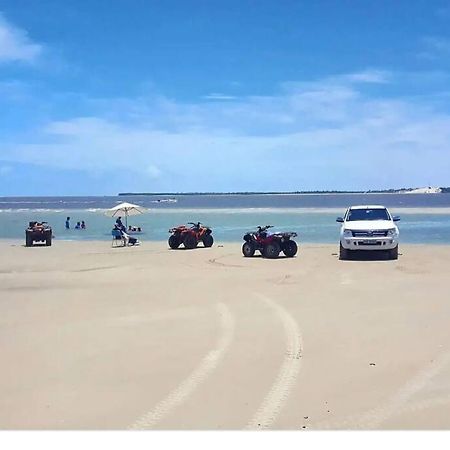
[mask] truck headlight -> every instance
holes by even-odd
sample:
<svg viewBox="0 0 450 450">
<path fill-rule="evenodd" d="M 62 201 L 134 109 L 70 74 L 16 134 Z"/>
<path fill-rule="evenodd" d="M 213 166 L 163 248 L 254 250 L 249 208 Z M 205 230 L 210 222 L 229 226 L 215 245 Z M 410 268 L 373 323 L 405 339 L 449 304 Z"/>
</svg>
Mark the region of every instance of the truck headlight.
<svg viewBox="0 0 450 450">
<path fill-rule="evenodd" d="M 397 230 L 394 227 L 393 229 L 389 229 L 387 233 L 388 236 L 391 237 L 396 237 L 398 234 Z"/>
<path fill-rule="evenodd" d="M 343 237 L 345 238 L 349 238 L 353 237 L 352 231 L 350 230 L 345 229 L 343 232 Z"/>
</svg>

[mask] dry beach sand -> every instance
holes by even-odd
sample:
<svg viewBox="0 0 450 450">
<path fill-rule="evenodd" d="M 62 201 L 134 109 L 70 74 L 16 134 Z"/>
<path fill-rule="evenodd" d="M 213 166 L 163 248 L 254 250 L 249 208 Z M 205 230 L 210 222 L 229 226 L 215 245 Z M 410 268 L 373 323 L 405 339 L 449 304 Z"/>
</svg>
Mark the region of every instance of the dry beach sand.
<svg viewBox="0 0 450 450">
<path fill-rule="evenodd" d="M 275 430 L 450 429 L 450 246 L 402 246 L 399 261 L 372 260 L 338 261 L 336 245 L 302 245 L 297 259 L 264 260 L 260 258 L 243 259 L 239 243 L 189 251 L 168 251 L 166 243 L 144 243 L 141 247 L 112 249 L 109 242 L 55 242 L 52 247 L 26 248 L 20 243 L 0 242 L 0 339 L 1 359 L 0 382 L 0 429 L 129 429 L 214 430 L 271 429 Z"/>
</svg>

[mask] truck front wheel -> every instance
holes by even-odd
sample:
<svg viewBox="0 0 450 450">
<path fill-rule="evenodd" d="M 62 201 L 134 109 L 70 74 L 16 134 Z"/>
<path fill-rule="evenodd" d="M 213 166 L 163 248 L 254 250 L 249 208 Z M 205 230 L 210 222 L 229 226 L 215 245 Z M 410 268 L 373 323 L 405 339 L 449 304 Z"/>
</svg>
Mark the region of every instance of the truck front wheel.
<svg viewBox="0 0 450 450">
<path fill-rule="evenodd" d="M 339 258 L 340 260 L 344 260 L 349 259 L 349 250 L 345 249 L 342 245 L 342 243 L 340 243 L 340 247 Z"/>
<path fill-rule="evenodd" d="M 392 260 L 398 260 L 398 254 L 399 250 L 398 245 L 393 249 L 389 250 L 389 258 Z"/>
</svg>

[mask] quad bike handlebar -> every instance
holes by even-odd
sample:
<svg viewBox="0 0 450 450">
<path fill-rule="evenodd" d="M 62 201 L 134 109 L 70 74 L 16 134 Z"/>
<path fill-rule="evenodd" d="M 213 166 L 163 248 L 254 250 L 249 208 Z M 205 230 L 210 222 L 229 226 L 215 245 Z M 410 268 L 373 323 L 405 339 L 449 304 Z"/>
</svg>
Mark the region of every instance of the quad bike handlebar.
<svg viewBox="0 0 450 450">
<path fill-rule="evenodd" d="M 264 233 L 273 227 L 272 225 L 267 225 L 262 227 L 260 226 L 257 227 L 257 231 L 255 232 L 250 232 L 246 234 L 248 235 L 260 235 Z M 285 238 L 296 237 L 299 235 L 295 232 L 276 232 L 278 233 L 273 233 L 272 236 L 275 236 L 281 238 Z"/>
<path fill-rule="evenodd" d="M 193 222 L 189 222 L 185 225 L 180 225 L 176 227 L 169 229 L 169 233 L 181 232 L 185 232 L 189 230 L 195 230 L 199 231 L 203 229 L 207 230 L 211 230 L 211 228 L 210 227 L 205 225 L 200 222 L 195 223 Z M 190 228 L 187 226 L 191 226 Z"/>
<path fill-rule="evenodd" d="M 256 231 L 250 231 L 246 234 L 260 234 L 265 232 L 271 228 L 273 228 L 273 226 L 271 225 L 267 225 L 265 226 L 257 226 Z"/>
<path fill-rule="evenodd" d="M 203 228 L 204 229 L 211 229 L 211 227 L 204 224 L 200 222 L 195 223 L 191 222 L 186 223 L 189 225 L 192 225 L 192 228 L 197 229 L 199 230 Z"/>
<path fill-rule="evenodd" d="M 275 233 L 274 236 L 276 236 L 286 238 L 296 237 L 299 235 L 295 232 L 281 232 L 279 233 Z"/>
</svg>

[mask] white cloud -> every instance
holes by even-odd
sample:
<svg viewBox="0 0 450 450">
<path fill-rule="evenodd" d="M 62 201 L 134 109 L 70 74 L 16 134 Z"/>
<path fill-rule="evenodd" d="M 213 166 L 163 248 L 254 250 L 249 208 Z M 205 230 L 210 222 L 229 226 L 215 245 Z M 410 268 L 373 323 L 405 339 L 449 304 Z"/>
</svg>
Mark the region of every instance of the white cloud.
<svg viewBox="0 0 450 450">
<path fill-rule="evenodd" d="M 386 71 L 376 70 L 367 70 L 365 71 L 352 73 L 344 76 L 343 79 L 346 79 L 351 82 L 360 83 L 385 83 L 389 82 L 390 78 L 390 73 Z"/>
<path fill-rule="evenodd" d="M 0 63 L 11 62 L 34 62 L 42 52 L 42 46 L 31 41 L 26 32 L 14 26 L 5 19 L 0 12 Z"/>
<path fill-rule="evenodd" d="M 218 93 L 212 93 L 203 97 L 204 99 L 211 100 L 223 101 L 224 100 L 233 100 L 237 98 L 234 96 Z"/>
<path fill-rule="evenodd" d="M 105 114 L 51 122 L 29 143 L 4 146 L 9 161 L 32 163 L 63 169 L 77 169 L 134 174 L 137 180 L 142 179 L 143 191 L 149 179 L 169 190 L 303 189 L 364 188 L 428 184 L 446 184 L 450 166 L 448 147 L 450 140 L 450 114 L 437 111 L 427 97 L 398 99 L 367 96 L 363 85 L 351 74 L 310 83 L 294 83 L 284 86 L 282 92 L 274 96 L 241 98 L 231 103 L 213 103 L 184 104 L 159 98 L 150 102 L 146 99 L 105 102 Z"/>
<path fill-rule="evenodd" d="M 148 174 L 149 178 L 154 179 L 158 179 L 162 174 L 161 170 L 155 165 L 148 165 L 146 169 L 146 173 Z"/>
</svg>

